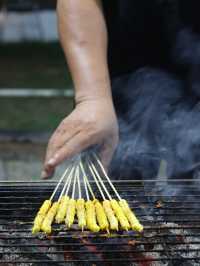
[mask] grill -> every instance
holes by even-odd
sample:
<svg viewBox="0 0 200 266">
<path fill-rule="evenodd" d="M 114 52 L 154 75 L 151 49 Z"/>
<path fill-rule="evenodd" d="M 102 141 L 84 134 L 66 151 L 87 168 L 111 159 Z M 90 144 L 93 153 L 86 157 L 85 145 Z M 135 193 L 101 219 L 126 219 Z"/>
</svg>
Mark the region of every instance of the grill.
<svg viewBox="0 0 200 266">
<path fill-rule="evenodd" d="M 145 266 L 156 265 L 200 265 L 200 205 L 199 180 L 147 180 L 145 181 L 115 181 L 113 182 L 123 198 L 127 199 L 145 228 L 142 235 L 132 232 L 120 232 L 112 234 L 110 237 L 104 233 L 95 234 L 88 231 L 80 232 L 75 226 L 70 230 L 66 230 L 64 225 L 54 225 L 54 231 L 51 236 L 47 236 L 42 233 L 32 237 L 31 230 L 32 222 L 35 215 L 42 202 L 50 196 L 55 186 L 55 182 L 32 182 L 28 183 L 20 182 L 16 183 L 0 182 L 0 265 L 18 265 L 22 266 L 37 265 L 57 265 L 133 265 Z"/>
</svg>

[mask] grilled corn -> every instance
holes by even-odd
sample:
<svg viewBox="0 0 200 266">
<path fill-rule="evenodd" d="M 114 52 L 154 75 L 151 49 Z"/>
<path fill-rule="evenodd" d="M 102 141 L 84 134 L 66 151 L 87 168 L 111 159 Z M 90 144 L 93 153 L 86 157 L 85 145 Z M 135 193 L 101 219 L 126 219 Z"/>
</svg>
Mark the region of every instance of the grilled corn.
<svg viewBox="0 0 200 266">
<path fill-rule="evenodd" d="M 93 232 L 99 232 L 100 229 L 96 222 L 96 218 L 95 207 L 93 202 L 89 200 L 89 201 L 86 202 L 86 221 L 88 229 L 92 231 Z"/>
<path fill-rule="evenodd" d="M 129 223 L 121 207 L 117 201 L 116 200 L 112 200 L 110 201 L 113 211 L 114 209 L 114 212 L 119 221 L 120 225 L 121 225 L 122 229 L 127 231 L 131 228 L 130 227 Z"/>
<path fill-rule="evenodd" d="M 66 214 L 65 223 L 68 229 L 69 228 L 73 225 L 71 224 L 73 224 L 76 211 L 76 201 L 74 199 L 70 199 L 68 202 L 67 210 Z"/>
<path fill-rule="evenodd" d="M 121 200 L 120 199 L 119 204 L 121 207 L 131 226 L 132 230 L 139 231 L 137 232 L 141 232 L 143 231 L 143 227 L 140 223 L 135 215 L 130 208 L 126 200 Z"/>
<path fill-rule="evenodd" d="M 76 206 L 78 221 L 78 225 L 80 229 L 81 227 L 82 231 L 86 225 L 86 220 L 85 205 L 85 200 L 83 199 L 78 199 L 76 202 Z"/>
<path fill-rule="evenodd" d="M 101 230 L 106 230 L 107 232 L 109 228 L 109 224 L 107 219 L 106 214 L 102 205 L 99 201 L 95 201 L 94 203 L 95 205 L 96 215 L 98 223 L 99 226 Z"/>
<path fill-rule="evenodd" d="M 65 218 L 67 210 L 68 203 L 69 201 L 69 197 L 67 196 L 63 196 L 61 199 L 57 214 L 55 218 L 56 222 L 59 224 L 63 222 Z"/>
<path fill-rule="evenodd" d="M 46 214 L 51 206 L 51 201 L 49 200 L 45 200 L 41 207 L 40 208 L 34 220 L 33 228 L 32 229 L 32 233 L 35 234 L 39 232 L 41 228 L 43 220 L 44 220 Z"/>
<path fill-rule="evenodd" d="M 50 234 L 52 230 L 51 226 L 53 222 L 55 216 L 59 207 L 59 202 L 54 202 L 52 206 L 48 212 L 43 222 L 41 227 L 42 231 L 43 231 L 48 234 Z"/>
<path fill-rule="evenodd" d="M 118 222 L 117 218 L 116 218 L 112 208 L 109 200 L 104 200 L 103 203 L 103 207 L 106 214 L 107 218 L 109 222 L 110 228 L 112 230 L 117 230 L 118 232 Z"/>
</svg>

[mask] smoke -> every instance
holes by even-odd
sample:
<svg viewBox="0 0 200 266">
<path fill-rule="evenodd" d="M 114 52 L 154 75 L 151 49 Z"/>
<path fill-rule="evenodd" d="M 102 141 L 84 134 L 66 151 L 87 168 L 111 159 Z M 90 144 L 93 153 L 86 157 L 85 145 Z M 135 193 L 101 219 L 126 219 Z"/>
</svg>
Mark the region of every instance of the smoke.
<svg viewBox="0 0 200 266">
<path fill-rule="evenodd" d="M 186 81 L 184 78 L 180 79 L 173 75 L 163 70 L 156 69 L 145 67 L 131 74 L 115 79 L 113 83 L 113 93 L 114 101 L 119 119 L 120 131 L 120 143 L 112 162 L 111 169 L 111 175 L 120 178 L 135 179 L 139 178 L 148 179 L 155 178 L 157 174 L 161 160 L 165 159 L 168 165 L 167 172 L 168 177 L 181 177 L 194 174 L 200 158 L 200 105 L 197 96 L 192 93 L 188 93 L 186 86 Z"/>
</svg>

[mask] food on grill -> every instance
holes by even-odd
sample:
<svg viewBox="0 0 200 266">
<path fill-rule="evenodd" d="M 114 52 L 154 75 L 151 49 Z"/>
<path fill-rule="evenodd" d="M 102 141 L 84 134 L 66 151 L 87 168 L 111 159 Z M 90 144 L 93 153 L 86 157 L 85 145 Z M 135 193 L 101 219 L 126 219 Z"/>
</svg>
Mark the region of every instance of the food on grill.
<svg viewBox="0 0 200 266">
<path fill-rule="evenodd" d="M 104 200 L 103 203 L 103 207 L 106 214 L 107 218 L 109 222 L 110 228 L 112 230 L 117 230 L 118 232 L 118 222 L 117 218 L 116 218 L 112 208 L 109 200 Z"/>
<path fill-rule="evenodd" d="M 86 218 L 87 228 L 93 232 L 99 232 L 100 228 L 97 224 L 96 219 L 96 215 L 94 203 L 94 202 L 90 200 L 86 202 Z"/>
<path fill-rule="evenodd" d="M 107 219 L 106 214 L 102 205 L 99 201 L 96 200 L 94 201 L 96 214 L 98 224 L 101 230 L 105 230 L 108 231 L 109 229 L 109 224 Z"/>
<path fill-rule="evenodd" d="M 55 216 L 59 207 L 59 202 L 54 202 L 52 205 L 52 206 L 49 210 L 43 222 L 41 227 L 42 231 L 43 231 L 48 234 L 50 234 L 52 229 L 51 226 L 53 222 Z"/>
<path fill-rule="evenodd" d="M 76 211 L 76 200 L 72 199 L 70 199 L 68 203 L 67 210 L 66 214 L 65 223 L 67 227 L 67 228 L 71 228 L 71 227 L 74 222 L 75 215 Z"/>
<path fill-rule="evenodd" d="M 41 228 L 43 220 L 44 220 L 46 214 L 51 206 L 51 201 L 49 200 L 45 200 L 41 207 L 40 208 L 34 220 L 33 226 L 32 229 L 32 233 L 35 234 L 39 232 Z"/>
<path fill-rule="evenodd" d="M 78 220 L 78 225 L 80 229 L 81 227 L 82 231 L 85 227 L 86 225 L 86 219 L 85 204 L 85 200 L 83 199 L 78 199 L 76 202 L 76 208 Z"/>
<path fill-rule="evenodd" d="M 59 224 L 63 222 L 64 222 L 65 216 L 66 216 L 67 208 L 69 200 L 69 197 L 67 196 L 63 196 L 61 199 L 57 214 L 56 213 L 55 221 Z"/>
<path fill-rule="evenodd" d="M 121 207 L 116 200 L 112 199 L 111 202 L 112 209 L 113 209 L 115 214 L 118 219 L 122 229 L 127 231 L 131 228 L 130 227 L 129 223 Z"/>
<path fill-rule="evenodd" d="M 127 201 L 121 198 L 98 158 L 94 155 L 95 160 L 99 167 L 97 168 L 90 158 L 82 162 L 82 158 L 78 163 L 78 158 L 65 170 L 54 190 L 50 198 L 43 203 L 35 218 L 32 230 L 32 234 L 42 231 L 48 234 L 50 234 L 52 230 L 52 224 L 54 221 L 59 224 L 63 222 L 65 223 L 67 228 L 70 229 L 75 221 L 75 215 L 77 216 L 78 226 L 82 231 L 86 228 L 93 232 L 106 231 L 109 233 L 110 230 L 118 231 L 119 229 L 128 231 L 129 229 L 141 232 L 143 231 L 143 227 L 129 206 Z M 93 177 L 94 184 L 98 190 L 99 194 L 103 200 L 97 199 L 93 190 L 93 187 L 88 178 L 88 175 L 85 171 L 86 169 L 91 172 L 89 176 Z M 60 195 L 58 193 L 60 186 L 62 187 Z M 112 195 L 107 187 L 107 186 L 112 189 Z M 81 181 L 80 177 L 82 177 L 83 186 L 81 186 Z M 82 187 L 84 187 L 85 193 L 82 193 Z M 86 195 L 86 200 L 81 196 Z M 101 169 L 101 173 L 97 172 Z M 78 195 L 78 200 L 75 196 Z M 95 200 L 91 200 L 92 197 Z M 85 169 L 85 164 L 87 164 Z"/>
<path fill-rule="evenodd" d="M 143 226 L 142 226 L 133 212 L 130 208 L 126 200 L 120 200 L 119 203 L 130 224 L 133 231 L 134 230 L 140 232 L 144 231 L 143 230 Z"/>
</svg>

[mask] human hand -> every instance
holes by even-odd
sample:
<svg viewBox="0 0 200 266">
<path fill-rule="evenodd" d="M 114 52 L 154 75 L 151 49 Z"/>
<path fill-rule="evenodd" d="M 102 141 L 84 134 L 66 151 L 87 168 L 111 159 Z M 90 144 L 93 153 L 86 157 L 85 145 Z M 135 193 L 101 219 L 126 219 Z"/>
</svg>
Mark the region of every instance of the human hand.
<svg viewBox="0 0 200 266">
<path fill-rule="evenodd" d="M 118 142 L 118 125 L 115 112 L 111 98 L 106 98 L 100 97 L 95 99 L 85 99 L 78 103 L 77 104 L 73 112 L 62 121 L 50 139 L 48 145 L 42 174 L 42 178 L 47 178 L 52 176 L 56 167 L 65 160 L 70 158 L 91 146 L 98 144 L 100 148 L 100 157 L 105 167 L 107 167 L 111 159 Z"/>
</svg>

